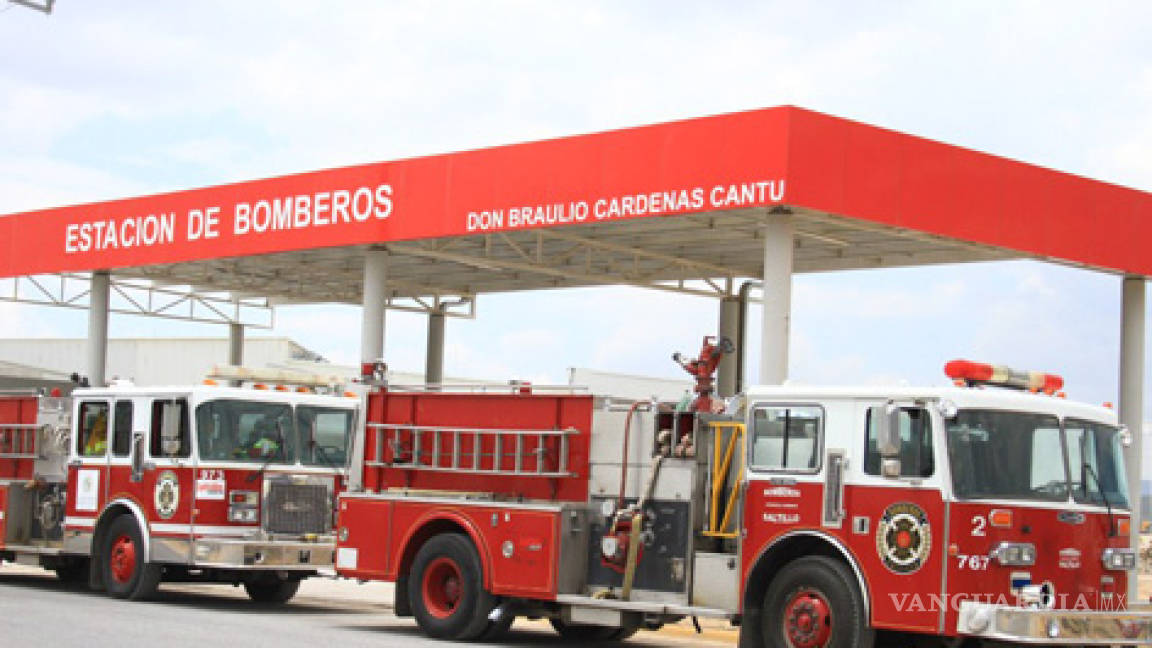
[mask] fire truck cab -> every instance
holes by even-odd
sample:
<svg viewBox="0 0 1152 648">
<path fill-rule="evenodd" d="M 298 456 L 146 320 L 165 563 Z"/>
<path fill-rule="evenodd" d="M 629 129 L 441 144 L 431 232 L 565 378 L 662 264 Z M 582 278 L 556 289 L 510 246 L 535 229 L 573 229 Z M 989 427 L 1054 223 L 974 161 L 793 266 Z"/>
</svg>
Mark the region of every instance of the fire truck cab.
<svg viewBox="0 0 1152 648">
<path fill-rule="evenodd" d="M 722 404 L 626 403 L 587 395 L 512 388 L 504 393 L 400 392 L 382 389 L 370 395 L 362 459 L 339 503 L 337 572 L 353 578 L 396 580 L 396 614 L 411 614 L 431 636 L 456 639 L 490 638 L 517 616 L 547 617 L 562 635 L 586 641 L 615 640 L 688 617 L 717 617 L 741 626 L 741 646 L 866 647 L 895 638 L 907 643 L 1152 644 L 1152 613 L 1124 598 L 1136 555 L 1128 546 L 1128 501 L 1122 450 L 1127 435 L 1110 409 L 1072 402 L 1058 395 L 1056 378 L 969 363 L 948 370 L 963 386 L 923 388 L 756 387 Z"/>
<path fill-rule="evenodd" d="M 137 387 L 118 381 L 108 388 L 78 388 L 67 398 L 28 394 L 0 395 L 0 559 L 50 567 L 66 580 L 83 580 L 120 598 L 143 599 L 154 593 L 160 581 L 218 581 L 244 585 L 252 600 L 283 603 L 294 595 L 301 579 L 333 564 L 333 515 L 335 494 L 343 487 L 348 449 L 358 422 L 359 398 L 291 391 L 202 385 L 187 387 Z"/>
</svg>

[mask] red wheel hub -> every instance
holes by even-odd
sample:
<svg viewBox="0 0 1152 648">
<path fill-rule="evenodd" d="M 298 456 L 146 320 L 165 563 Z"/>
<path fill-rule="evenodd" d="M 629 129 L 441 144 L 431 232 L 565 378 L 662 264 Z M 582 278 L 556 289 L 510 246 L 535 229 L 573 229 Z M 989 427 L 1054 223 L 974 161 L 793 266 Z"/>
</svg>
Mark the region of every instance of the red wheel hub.
<svg viewBox="0 0 1152 648">
<path fill-rule="evenodd" d="M 823 595 L 815 590 L 805 589 L 797 592 L 791 597 L 785 607 L 784 618 L 784 634 L 793 648 L 818 648 L 827 644 L 831 634 L 831 618 L 829 605 Z"/>
<path fill-rule="evenodd" d="M 136 544 L 129 535 L 121 535 L 112 542 L 109 554 L 109 565 L 112 578 L 118 583 L 125 584 L 130 583 L 136 568 Z"/>
<path fill-rule="evenodd" d="M 433 560 L 424 571 L 422 582 L 422 593 L 425 607 L 429 613 L 438 618 L 446 618 L 452 615 L 460 604 L 463 593 L 463 578 L 460 568 L 455 561 L 447 557 L 440 557 Z"/>
</svg>

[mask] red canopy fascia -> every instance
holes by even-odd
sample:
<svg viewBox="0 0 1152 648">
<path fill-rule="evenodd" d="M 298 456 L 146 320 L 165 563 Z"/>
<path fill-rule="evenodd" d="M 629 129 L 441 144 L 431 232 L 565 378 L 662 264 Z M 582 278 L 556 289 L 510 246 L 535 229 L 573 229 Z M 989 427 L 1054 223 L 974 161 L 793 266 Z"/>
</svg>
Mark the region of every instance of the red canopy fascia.
<svg viewBox="0 0 1152 648">
<path fill-rule="evenodd" d="M 1152 275 L 1152 262 L 1142 248 L 1152 237 L 1152 194 L 792 107 L 778 107 L 572 137 L 318 171 L 218 186 L 16 214 L 0 218 L 0 276 L 106 269 L 321 248 L 473 234 L 783 204 L 1122 273 Z M 252 211 L 278 203 L 295 211 L 303 199 L 307 223 L 255 231 Z M 203 213 L 216 215 L 215 237 L 203 234 Z M 154 240 L 145 245 L 141 232 L 152 220 Z M 248 210 L 247 230 L 236 216 Z M 500 214 L 502 221 L 480 217 L 484 212 Z M 334 209 L 342 194 L 344 210 Z"/>
</svg>

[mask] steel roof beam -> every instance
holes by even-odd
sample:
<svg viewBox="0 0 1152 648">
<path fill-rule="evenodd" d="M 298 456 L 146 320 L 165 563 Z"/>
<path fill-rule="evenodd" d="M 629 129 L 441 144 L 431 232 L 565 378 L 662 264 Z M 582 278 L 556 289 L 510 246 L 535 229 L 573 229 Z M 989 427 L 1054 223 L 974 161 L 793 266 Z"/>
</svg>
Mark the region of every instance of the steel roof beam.
<svg viewBox="0 0 1152 648">
<path fill-rule="evenodd" d="M 257 303 L 249 300 L 238 301 L 193 291 L 180 291 L 148 285 L 139 285 L 130 281 L 115 278 L 110 281 L 111 292 L 118 297 L 109 308 L 110 313 L 152 316 L 166 319 L 208 323 L 237 323 L 254 328 L 271 329 L 274 322 L 273 312 L 265 299 Z M 91 277 L 72 273 L 62 273 L 53 275 L 24 276 L 0 280 L 0 283 L 10 283 L 10 289 L 0 293 L 0 301 L 86 310 L 89 306 Z M 46 280 L 55 280 L 59 283 L 50 290 L 46 284 Z M 188 307 L 181 312 L 172 312 L 176 308 L 183 305 Z"/>
<path fill-rule="evenodd" d="M 534 263 L 523 262 L 491 257 L 474 257 L 463 254 L 427 249 L 411 245 L 390 245 L 389 249 L 396 253 L 450 261 L 482 269 L 495 271 L 500 270 L 538 274 L 566 280 L 575 280 L 589 284 L 608 285 L 630 285 L 638 287 L 711 297 L 722 297 L 724 293 L 681 286 L 662 285 L 652 280 L 600 274 L 552 267 Z"/>
</svg>

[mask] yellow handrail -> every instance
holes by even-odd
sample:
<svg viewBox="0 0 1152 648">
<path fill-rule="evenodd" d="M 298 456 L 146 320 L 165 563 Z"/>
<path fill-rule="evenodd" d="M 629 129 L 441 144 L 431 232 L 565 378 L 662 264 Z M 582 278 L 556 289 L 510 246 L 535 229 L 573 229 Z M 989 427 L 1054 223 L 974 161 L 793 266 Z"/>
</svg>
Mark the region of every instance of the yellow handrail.
<svg viewBox="0 0 1152 648">
<path fill-rule="evenodd" d="M 737 529 L 727 530 L 739 496 L 739 476 L 743 474 L 744 462 L 743 442 L 746 430 L 744 423 L 729 421 L 721 421 L 708 423 L 713 432 L 713 460 L 710 467 L 711 473 L 711 502 L 708 528 L 702 532 L 707 537 L 736 538 L 740 535 Z M 728 473 L 734 455 L 738 456 L 737 484 L 733 484 L 725 505 L 723 516 L 720 516 L 720 501 L 723 493 L 724 477 Z M 731 431 L 721 457 L 721 447 L 726 429 Z"/>
</svg>

